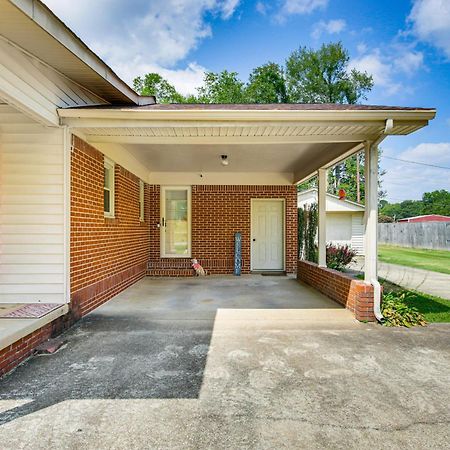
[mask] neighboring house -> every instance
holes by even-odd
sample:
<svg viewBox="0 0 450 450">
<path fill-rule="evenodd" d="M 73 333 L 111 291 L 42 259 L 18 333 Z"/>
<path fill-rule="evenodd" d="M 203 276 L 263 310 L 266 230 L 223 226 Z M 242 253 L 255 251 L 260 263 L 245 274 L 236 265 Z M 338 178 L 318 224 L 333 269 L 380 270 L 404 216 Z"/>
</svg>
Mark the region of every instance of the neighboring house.
<svg viewBox="0 0 450 450">
<path fill-rule="evenodd" d="M 429 215 L 423 215 L 406 218 L 400 219 L 399 218 L 398 222 L 408 222 L 412 223 L 423 222 L 450 222 L 450 217 L 442 215 L 431 214 Z"/>
<path fill-rule="evenodd" d="M 337 196 L 327 193 L 326 198 L 326 241 L 338 245 L 347 245 L 356 250 L 358 254 L 364 255 L 364 206 L 358 203 L 345 199 L 341 199 Z M 306 205 L 310 205 L 318 202 L 318 192 L 316 188 L 312 188 L 298 193 L 298 207 L 302 208 Z"/>
<path fill-rule="evenodd" d="M 28 303 L 35 305 L 51 304 L 52 312 L 36 320 L 0 323 L 0 376 L 31 354 L 36 345 L 74 322 L 144 276 L 191 276 L 190 259 L 197 257 L 210 274 L 232 274 L 235 232 L 242 233 L 242 273 L 263 271 L 283 271 L 293 274 L 348 307 L 359 320 L 374 320 L 378 295 L 372 284 L 376 284 L 377 168 L 377 145 L 388 135 L 406 135 L 426 126 L 435 115 L 435 109 L 360 105 L 314 105 L 292 104 L 260 105 L 157 105 L 153 97 L 140 97 L 47 8 L 39 0 L 0 0 L 0 254 L 0 302 L 4 305 Z M 371 174 L 368 184 L 365 281 L 355 280 L 325 268 L 325 208 L 319 210 L 319 265 L 297 260 L 297 184 L 319 173 L 319 196 L 325 195 L 325 169 L 360 150 L 366 151 L 367 166 Z"/>
</svg>

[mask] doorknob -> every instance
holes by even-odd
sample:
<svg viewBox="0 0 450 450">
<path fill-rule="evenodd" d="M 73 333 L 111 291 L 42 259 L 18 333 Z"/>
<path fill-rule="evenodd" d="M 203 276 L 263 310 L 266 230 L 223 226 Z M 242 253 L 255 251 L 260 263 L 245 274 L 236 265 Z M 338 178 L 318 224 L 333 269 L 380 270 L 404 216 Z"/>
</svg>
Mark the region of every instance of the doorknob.
<svg viewBox="0 0 450 450">
<path fill-rule="evenodd" d="M 257 240 L 254 238 L 251 240 L 254 242 Z"/>
</svg>

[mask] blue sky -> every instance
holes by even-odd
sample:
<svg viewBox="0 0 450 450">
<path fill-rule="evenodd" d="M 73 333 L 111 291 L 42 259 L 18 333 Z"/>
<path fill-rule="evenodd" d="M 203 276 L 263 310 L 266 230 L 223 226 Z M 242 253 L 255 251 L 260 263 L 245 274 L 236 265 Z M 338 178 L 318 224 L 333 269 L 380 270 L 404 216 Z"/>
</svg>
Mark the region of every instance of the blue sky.
<svg viewBox="0 0 450 450">
<path fill-rule="evenodd" d="M 365 103 L 408 106 L 437 107 L 438 115 L 428 128 L 406 137 L 389 137 L 382 145 L 383 155 L 442 166 L 450 167 L 450 0 L 190 0 L 44 0 L 49 7 L 129 84 L 135 76 L 151 71 L 158 71 L 184 93 L 191 92 L 201 83 L 204 71 L 219 71 L 225 69 L 238 72 L 244 81 L 253 68 L 270 60 L 282 64 L 291 51 L 301 46 L 317 48 L 323 43 L 341 40 L 350 53 L 352 66 L 372 74 L 376 84 Z M 450 171 L 382 158 L 382 168 L 387 171 L 383 184 L 390 201 L 420 198 L 423 192 L 438 189 L 450 189 Z"/>
</svg>

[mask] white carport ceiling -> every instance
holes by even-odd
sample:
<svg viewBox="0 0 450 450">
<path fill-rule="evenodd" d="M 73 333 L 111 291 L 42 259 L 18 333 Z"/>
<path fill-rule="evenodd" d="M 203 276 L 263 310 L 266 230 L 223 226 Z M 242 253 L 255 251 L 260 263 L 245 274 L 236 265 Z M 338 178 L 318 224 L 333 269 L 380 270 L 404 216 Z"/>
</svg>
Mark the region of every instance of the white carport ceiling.
<svg viewBox="0 0 450 450">
<path fill-rule="evenodd" d="M 356 146 L 356 143 L 318 144 L 306 143 L 302 144 L 266 144 L 254 145 L 236 144 L 232 145 L 220 144 L 169 144 L 165 145 L 139 144 L 125 144 L 124 146 L 129 152 L 152 172 L 247 172 L 285 172 L 300 173 L 307 175 L 309 170 L 317 164 L 321 165 L 335 158 Z M 220 157 L 223 153 L 228 155 L 229 166 L 222 166 Z"/>
</svg>

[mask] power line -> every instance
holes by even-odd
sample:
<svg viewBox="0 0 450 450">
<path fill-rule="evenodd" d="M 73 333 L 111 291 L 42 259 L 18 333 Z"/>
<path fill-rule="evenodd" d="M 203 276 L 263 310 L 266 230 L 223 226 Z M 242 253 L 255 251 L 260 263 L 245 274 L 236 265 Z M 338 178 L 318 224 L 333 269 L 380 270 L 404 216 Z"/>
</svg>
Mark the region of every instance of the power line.
<svg viewBox="0 0 450 450">
<path fill-rule="evenodd" d="M 384 155 L 380 155 L 384 158 L 403 162 L 408 163 L 420 165 L 437 168 L 442 169 L 450 170 L 450 167 L 436 165 L 430 164 L 414 161 L 401 159 Z"/>
</svg>

